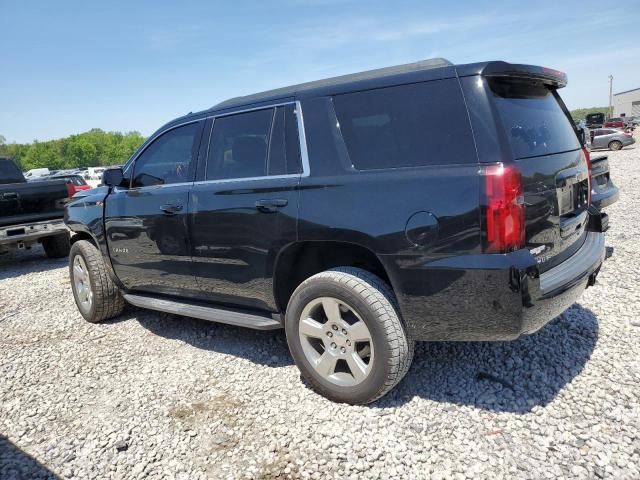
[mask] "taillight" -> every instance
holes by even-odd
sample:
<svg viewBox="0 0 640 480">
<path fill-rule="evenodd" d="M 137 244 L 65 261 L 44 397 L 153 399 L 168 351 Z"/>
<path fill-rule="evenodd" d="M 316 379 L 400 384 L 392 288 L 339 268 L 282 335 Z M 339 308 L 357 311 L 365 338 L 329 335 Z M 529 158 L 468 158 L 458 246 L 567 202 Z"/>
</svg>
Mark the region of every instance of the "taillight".
<svg viewBox="0 0 640 480">
<path fill-rule="evenodd" d="M 524 198 L 521 174 L 515 166 L 498 164 L 484 167 L 482 173 L 485 178 L 485 187 L 484 198 L 486 215 L 485 220 L 486 238 L 485 251 L 493 253 L 503 253 L 522 248 L 525 243 L 525 211 Z"/>
<path fill-rule="evenodd" d="M 73 197 L 74 194 L 75 196 L 76 190 L 74 184 L 71 182 L 67 182 L 66 185 L 68 196 L 69 198 Z"/>
<path fill-rule="evenodd" d="M 582 148 L 582 149 L 585 160 L 587 164 L 588 172 L 588 194 L 587 205 L 591 205 L 592 176 L 592 168 L 591 163 L 590 154 L 589 150 L 585 147 Z"/>
</svg>

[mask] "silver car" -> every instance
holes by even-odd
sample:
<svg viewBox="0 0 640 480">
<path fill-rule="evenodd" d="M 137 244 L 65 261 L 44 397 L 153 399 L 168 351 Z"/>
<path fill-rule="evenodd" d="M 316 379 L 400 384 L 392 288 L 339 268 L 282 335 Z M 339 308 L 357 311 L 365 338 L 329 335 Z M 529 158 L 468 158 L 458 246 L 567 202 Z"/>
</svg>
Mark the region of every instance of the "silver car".
<svg viewBox="0 0 640 480">
<path fill-rule="evenodd" d="M 603 148 L 607 148 L 611 150 L 621 150 L 623 147 L 636 143 L 631 133 L 620 131 L 622 130 L 615 129 L 599 128 L 601 129 L 596 129 L 591 132 L 591 149 Z"/>
</svg>

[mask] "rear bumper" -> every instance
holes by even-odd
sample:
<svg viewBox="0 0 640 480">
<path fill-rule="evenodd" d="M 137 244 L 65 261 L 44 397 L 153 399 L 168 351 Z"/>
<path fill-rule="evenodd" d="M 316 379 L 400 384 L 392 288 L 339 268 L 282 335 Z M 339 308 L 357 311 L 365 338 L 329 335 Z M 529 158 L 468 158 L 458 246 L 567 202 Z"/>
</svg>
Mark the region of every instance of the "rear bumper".
<svg viewBox="0 0 640 480">
<path fill-rule="evenodd" d="M 0 227 L 0 249 L 5 250 L 9 248 L 22 246 L 23 245 L 28 246 L 35 243 L 41 239 L 47 237 L 68 232 L 68 230 L 62 218 L 51 220 Z"/>
<path fill-rule="evenodd" d="M 541 274 L 534 257 L 525 249 L 502 255 L 468 255 L 427 262 L 413 261 L 392 256 L 384 256 L 382 260 L 389 274 L 398 298 L 403 318 L 411 335 L 417 340 L 438 341 L 468 341 L 511 340 L 521 335 L 534 332 L 559 315 L 574 303 L 588 285 L 593 283 L 605 256 L 604 233 L 589 231 L 582 247 L 563 263 Z"/>
</svg>

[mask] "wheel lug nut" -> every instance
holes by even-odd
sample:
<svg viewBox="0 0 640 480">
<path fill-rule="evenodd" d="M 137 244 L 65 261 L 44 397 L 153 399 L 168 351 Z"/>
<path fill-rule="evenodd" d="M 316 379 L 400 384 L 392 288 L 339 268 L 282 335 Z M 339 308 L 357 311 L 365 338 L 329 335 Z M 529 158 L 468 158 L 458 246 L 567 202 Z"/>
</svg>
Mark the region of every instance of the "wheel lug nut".
<svg viewBox="0 0 640 480">
<path fill-rule="evenodd" d="M 351 346 L 351 343 L 348 339 L 346 342 L 347 346 Z"/>
<path fill-rule="evenodd" d="M 347 333 L 346 329 L 342 329 L 342 333 L 345 335 L 347 335 Z"/>
<path fill-rule="evenodd" d="M 326 334 L 328 337 L 332 337 L 333 335 L 333 333 L 329 331 L 329 332 L 326 333 Z"/>
<path fill-rule="evenodd" d="M 332 324 L 332 328 L 335 332 L 336 331 L 338 330 L 338 326 L 334 324 L 333 326 Z"/>
<path fill-rule="evenodd" d="M 341 347 L 341 353 L 345 353 L 346 351 L 345 347 Z"/>
<path fill-rule="evenodd" d="M 336 343 L 332 342 L 331 344 L 331 348 L 335 349 L 337 347 Z"/>
</svg>

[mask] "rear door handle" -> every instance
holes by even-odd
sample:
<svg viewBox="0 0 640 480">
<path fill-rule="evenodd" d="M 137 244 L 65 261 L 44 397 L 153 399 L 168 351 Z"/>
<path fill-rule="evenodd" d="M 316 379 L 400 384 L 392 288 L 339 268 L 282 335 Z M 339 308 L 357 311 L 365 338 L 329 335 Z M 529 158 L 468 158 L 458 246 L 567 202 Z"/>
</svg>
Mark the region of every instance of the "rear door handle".
<svg viewBox="0 0 640 480">
<path fill-rule="evenodd" d="M 183 206 L 179 204 L 165 204 L 160 206 L 160 210 L 165 214 L 168 215 L 174 215 L 183 209 Z"/>
<path fill-rule="evenodd" d="M 285 199 L 263 199 L 261 200 L 257 200 L 255 203 L 256 208 L 260 211 L 264 213 L 270 213 L 275 212 L 278 208 L 282 208 L 288 205 L 288 201 Z"/>
</svg>

